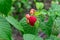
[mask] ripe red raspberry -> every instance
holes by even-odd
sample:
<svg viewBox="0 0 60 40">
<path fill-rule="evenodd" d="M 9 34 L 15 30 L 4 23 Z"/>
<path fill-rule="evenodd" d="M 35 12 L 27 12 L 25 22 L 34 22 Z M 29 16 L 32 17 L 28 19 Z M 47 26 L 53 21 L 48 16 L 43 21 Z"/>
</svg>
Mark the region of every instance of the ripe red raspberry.
<svg viewBox="0 0 60 40">
<path fill-rule="evenodd" d="M 32 26 L 34 26 L 34 25 L 36 21 L 37 20 L 35 16 L 30 16 L 29 20 L 29 24 Z"/>
<path fill-rule="evenodd" d="M 30 15 L 28 14 L 26 14 L 26 18 L 29 19 L 30 17 Z"/>
<path fill-rule="evenodd" d="M 31 9 L 30 12 L 31 15 L 33 15 L 35 11 L 35 9 Z"/>
</svg>

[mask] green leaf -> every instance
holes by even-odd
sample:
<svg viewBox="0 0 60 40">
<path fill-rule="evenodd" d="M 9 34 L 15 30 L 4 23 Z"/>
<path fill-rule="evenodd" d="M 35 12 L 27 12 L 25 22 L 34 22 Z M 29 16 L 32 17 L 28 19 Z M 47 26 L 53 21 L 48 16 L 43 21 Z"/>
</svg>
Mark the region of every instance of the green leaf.
<svg viewBox="0 0 60 40">
<path fill-rule="evenodd" d="M 8 16 L 7 18 L 6 16 L 6 20 L 16 28 L 20 31 L 24 31 L 23 28 L 18 21 L 11 16 Z"/>
<path fill-rule="evenodd" d="M 60 33 L 60 17 L 57 17 L 54 22 L 54 24 L 52 32 L 53 34 L 57 34 Z"/>
<path fill-rule="evenodd" d="M 41 14 L 38 10 L 37 13 L 36 11 L 34 15 L 37 16 L 41 15 Z"/>
<path fill-rule="evenodd" d="M 60 40 L 57 36 L 51 35 L 49 39 L 54 40 Z"/>
<path fill-rule="evenodd" d="M 4 18 L 0 17 L 0 40 L 11 40 L 11 35 L 12 33 L 11 28 L 9 24 Z"/>
<path fill-rule="evenodd" d="M 40 23 L 38 19 L 35 23 L 35 27 L 38 28 Z"/>
<path fill-rule="evenodd" d="M 27 34 L 27 33 L 30 34 L 34 34 L 34 35 L 38 33 L 36 27 L 34 26 L 32 26 L 26 22 L 26 18 L 25 17 L 21 20 L 19 21 L 21 22 L 19 22 L 22 26 L 24 30 L 24 33 Z"/>
<path fill-rule="evenodd" d="M 39 9 L 43 9 L 44 5 L 42 2 L 36 2 L 36 8 Z"/>
<path fill-rule="evenodd" d="M 49 9 L 50 15 L 54 14 L 52 15 L 56 15 L 60 16 L 60 5 L 59 5 L 55 3 L 53 4 L 51 4 L 51 8 Z"/>
<path fill-rule="evenodd" d="M 24 40 L 43 40 L 43 39 L 37 36 L 30 34 L 24 34 L 23 36 Z"/>
<path fill-rule="evenodd" d="M 0 13 L 2 13 L 6 15 L 7 15 L 11 8 L 12 0 L 0 0 Z"/>
<path fill-rule="evenodd" d="M 58 37 L 54 35 L 49 35 L 51 36 L 47 39 L 45 40 L 60 40 L 60 38 L 58 38 Z"/>
<path fill-rule="evenodd" d="M 40 28 L 46 35 L 50 36 L 51 32 L 52 32 L 53 20 L 51 16 L 42 15 L 44 16 L 42 16 L 41 14 L 40 19 Z M 48 18 L 48 19 L 45 18 L 49 17 Z"/>
</svg>

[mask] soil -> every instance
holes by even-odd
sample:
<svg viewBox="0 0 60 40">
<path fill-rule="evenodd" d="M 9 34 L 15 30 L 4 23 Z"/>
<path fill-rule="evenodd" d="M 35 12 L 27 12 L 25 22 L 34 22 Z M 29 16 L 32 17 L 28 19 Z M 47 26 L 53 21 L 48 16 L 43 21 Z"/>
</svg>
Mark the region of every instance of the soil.
<svg viewBox="0 0 60 40">
<path fill-rule="evenodd" d="M 14 40 L 23 40 L 22 33 L 18 31 L 18 30 L 13 27 L 12 26 L 13 33 L 12 31 L 12 36 Z"/>
</svg>

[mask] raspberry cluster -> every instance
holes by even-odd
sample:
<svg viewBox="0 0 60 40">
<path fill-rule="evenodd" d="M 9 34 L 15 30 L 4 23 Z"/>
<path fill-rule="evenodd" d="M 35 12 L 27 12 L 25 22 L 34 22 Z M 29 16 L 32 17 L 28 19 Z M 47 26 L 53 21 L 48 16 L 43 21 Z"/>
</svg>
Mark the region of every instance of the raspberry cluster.
<svg viewBox="0 0 60 40">
<path fill-rule="evenodd" d="M 27 24 L 28 22 L 31 26 L 35 26 L 34 25 L 37 20 L 38 19 L 34 16 L 35 10 L 36 9 L 31 9 L 30 12 L 30 14 L 26 14 Z"/>
</svg>

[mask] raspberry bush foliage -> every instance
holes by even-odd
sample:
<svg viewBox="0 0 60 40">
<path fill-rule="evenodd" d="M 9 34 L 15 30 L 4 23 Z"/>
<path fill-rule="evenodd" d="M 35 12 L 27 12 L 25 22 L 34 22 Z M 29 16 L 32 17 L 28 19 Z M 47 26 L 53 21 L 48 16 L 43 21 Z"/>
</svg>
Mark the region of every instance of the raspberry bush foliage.
<svg viewBox="0 0 60 40">
<path fill-rule="evenodd" d="M 22 19 L 18 21 L 17 19 L 12 16 L 13 15 L 9 13 L 12 13 L 11 10 L 12 12 L 11 7 L 12 9 L 12 4 L 15 2 L 11 0 L 0 0 L 0 40 L 14 40 L 14 38 L 12 36 L 12 32 L 11 25 L 17 29 L 18 31 L 22 33 L 23 39 L 24 40 L 60 40 L 59 33 L 60 35 L 60 5 L 56 2 L 53 1 L 51 4 L 51 6 L 48 10 L 44 9 L 44 4 L 42 2 L 38 2 L 34 1 L 35 3 L 36 9 L 32 8 L 29 12 L 30 13 L 25 14 L 25 15 Z M 26 0 L 22 1 L 23 2 Z M 19 9 L 20 9 L 20 8 L 19 7 Z"/>
</svg>

